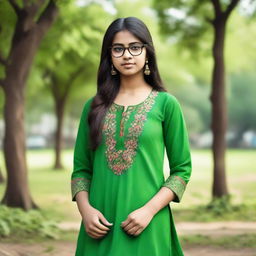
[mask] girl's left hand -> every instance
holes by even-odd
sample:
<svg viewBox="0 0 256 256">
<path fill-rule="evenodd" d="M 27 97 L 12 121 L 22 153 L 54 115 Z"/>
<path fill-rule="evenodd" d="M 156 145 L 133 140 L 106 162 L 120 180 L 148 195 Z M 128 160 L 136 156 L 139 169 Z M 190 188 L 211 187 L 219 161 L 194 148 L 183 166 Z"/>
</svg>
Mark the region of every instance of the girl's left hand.
<svg viewBox="0 0 256 256">
<path fill-rule="evenodd" d="M 129 234 L 135 236 L 139 235 L 148 225 L 153 217 L 154 217 L 154 215 L 150 209 L 144 206 L 130 213 L 125 221 L 122 222 L 121 227 Z"/>
</svg>

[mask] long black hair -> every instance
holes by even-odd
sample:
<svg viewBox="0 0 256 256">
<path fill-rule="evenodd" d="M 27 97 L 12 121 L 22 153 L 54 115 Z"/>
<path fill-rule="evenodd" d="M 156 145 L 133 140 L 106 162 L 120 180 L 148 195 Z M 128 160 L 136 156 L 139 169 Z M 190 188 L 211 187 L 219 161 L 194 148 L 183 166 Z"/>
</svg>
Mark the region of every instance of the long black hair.
<svg viewBox="0 0 256 256">
<path fill-rule="evenodd" d="M 115 75 L 111 75 L 111 63 L 112 65 L 110 48 L 116 33 L 122 31 L 127 30 L 140 40 L 142 43 L 146 43 L 147 56 L 148 60 L 148 64 L 150 71 L 150 75 L 144 75 L 144 79 L 154 89 L 158 91 L 167 91 L 164 87 L 158 70 L 154 47 L 151 35 L 146 25 L 139 19 L 135 17 L 127 17 L 125 18 L 119 18 L 113 21 L 106 30 L 103 40 L 101 52 L 101 57 L 97 77 L 97 93 L 93 98 L 88 116 L 88 121 L 90 129 L 90 146 L 92 150 L 96 150 L 102 139 L 102 134 L 101 134 L 103 122 L 108 107 L 112 104 L 118 93 L 120 85 L 120 74 Z"/>
</svg>

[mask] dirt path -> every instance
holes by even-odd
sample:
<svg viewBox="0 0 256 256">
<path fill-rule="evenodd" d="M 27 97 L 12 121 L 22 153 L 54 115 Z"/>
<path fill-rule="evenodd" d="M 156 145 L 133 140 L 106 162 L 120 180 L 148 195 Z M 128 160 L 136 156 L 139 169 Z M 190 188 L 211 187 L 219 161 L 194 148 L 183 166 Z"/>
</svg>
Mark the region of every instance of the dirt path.
<svg viewBox="0 0 256 256">
<path fill-rule="evenodd" d="M 176 223 L 176 228 L 179 235 L 192 235 L 197 234 L 215 236 L 228 236 L 252 233 L 256 233 L 256 222 L 224 222 L 206 223 L 184 222 L 180 223 Z M 34 244 L 0 243 L 0 256 L 73 256 L 75 252 L 75 242 L 59 241 L 51 241 L 46 243 Z M 200 255 L 207 256 L 256 256 L 256 250 L 252 248 L 231 249 L 219 248 L 208 246 L 198 246 L 188 247 L 184 246 L 184 252 L 185 256 L 196 256 Z M 80 223 L 62 223 L 59 225 L 62 230 L 74 230 L 78 231 Z"/>
<path fill-rule="evenodd" d="M 256 222 L 243 222 L 231 221 L 229 222 L 213 222 L 209 223 L 197 222 L 180 222 L 176 224 L 177 231 L 178 231 L 180 235 L 191 235 L 198 234 L 210 236 L 214 237 L 215 236 L 228 236 L 245 234 L 256 234 Z"/>
<path fill-rule="evenodd" d="M 75 251 L 75 244 L 74 242 L 52 241 L 47 244 L 46 243 L 34 244 L 25 244 L 1 243 L 0 241 L 0 256 L 73 256 Z"/>
<path fill-rule="evenodd" d="M 185 248 L 184 251 L 184 255 L 187 256 L 200 256 L 198 255 L 207 256 L 217 256 L 215 255 L 222 256 L 256 256 L 256 252 L 255 249 L 247 248 L 239 249 L 241 250 L 219 248 L 213 247 L 214 248 L 204 246 L 202 247 L 195 247 Z"/>
</svg>

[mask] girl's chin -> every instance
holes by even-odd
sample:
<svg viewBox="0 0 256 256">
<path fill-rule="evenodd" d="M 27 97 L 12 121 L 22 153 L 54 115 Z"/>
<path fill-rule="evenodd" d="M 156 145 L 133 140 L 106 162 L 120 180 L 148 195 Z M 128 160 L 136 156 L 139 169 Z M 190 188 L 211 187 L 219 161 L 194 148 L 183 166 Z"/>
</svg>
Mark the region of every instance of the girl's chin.
<svg viewBox="0 0 256 256">
<path fill-rule="evenodd" d="M 137 74 L 144 71 L 142 69 L 140 70 L 134 69 L 130 68 L 132 69 L 123 69 L 118 72 L 122 75 L 130 75 L 128 76 Z"/>
<path fill-rule="evenodd" d="M 119 73 L 123 76 L 130 76 L 138 74 L 138 72 L 131 71 L 127 71 L 125 72 L 121 72 Z"/>
</svg>

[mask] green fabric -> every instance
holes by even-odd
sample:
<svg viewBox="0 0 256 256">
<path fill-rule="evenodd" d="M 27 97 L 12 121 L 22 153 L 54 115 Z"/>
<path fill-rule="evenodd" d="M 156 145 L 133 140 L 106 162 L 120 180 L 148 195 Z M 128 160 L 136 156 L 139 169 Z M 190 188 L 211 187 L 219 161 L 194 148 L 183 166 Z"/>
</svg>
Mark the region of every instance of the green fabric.
<svg viewBox="0 0 256 256">
<path fill-rule="evenodd" d="M 101 212 L 109 222 L 114 224 L 106 236 L 101 239 L 92 239 L 86 232 L 82 221 L 77 241 L 76 256 L 140 256 L 144 255 L 155 256 L 182 256 L 183 252 L 177 235 L 170 205 L 163 208 L 155 215 L 149 224 L 139 236 L 130 236 L 120 226 L 130 213 L 146 204 L 162 187 L 169 187 L 176 195 L 174 202 L 180 202 L 191 174 L 191 161 L 189 141 L 183 114 L 178 100 L 168 92 L 160 92 L 152 90 L 146 99 L 138 105 L 130 105 L 124 112 L 124 106 L 113 103 L 108 110 L 104 120 L 102 132 L 102 142 L 94 153 L 89 148 L 89 129 L 87 121 L 88 114 L 93 97 L 85 103 L 80 122 L 74 152 L 74 166 L 71 178 L 72 201 L 75 201 L 76 193 L 83 190 L 88 191 L 90 204 Z M 170 174 L 168 178 L 164 180 L 163 167 L 165 148 L 169 160 Z"/>
</svg>

